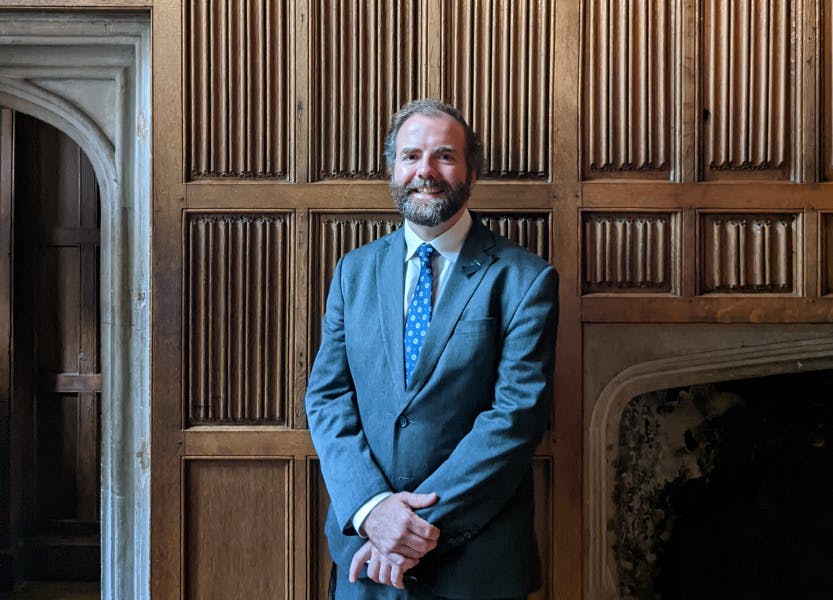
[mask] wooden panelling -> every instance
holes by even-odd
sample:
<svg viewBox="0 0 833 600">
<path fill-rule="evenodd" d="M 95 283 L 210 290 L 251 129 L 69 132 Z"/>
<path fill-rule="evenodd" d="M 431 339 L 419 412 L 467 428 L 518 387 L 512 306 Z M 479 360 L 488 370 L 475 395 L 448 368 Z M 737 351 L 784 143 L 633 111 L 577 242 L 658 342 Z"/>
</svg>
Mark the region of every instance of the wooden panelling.
<svg viewBox="0 0 833 600">
<path fill-rule="evenodd" d="M 328 600 L 328 586 L 332 565 L 332 559 L 329 553 L 327 542 L 324 532 L 324 526 L 330 502 L 320 470 L 320 462 L 316 459 L 310 459 L 307 464 L 308 514 L 309 579 L 308 586 L 310 593 L 310 600 Z"/>
<path fill-rule="evenodd" d="M 292 590 L 289 577 L 292 560 L 292 541 L 291 528 L 293 492 L 290 461 L 281 459 L 218 460 L 186 460 L 185 465 L 185 493 L 183 501 L 184 548 L 183 567 L 185 598 L 197 600 L 226 600 L 232 598 L 269 599 L 289 599 Z"/>
<path fill-rule="evenodd" d="M 702 55 L 702 87 L 704 175 L 705 179 L 784 179 L 790 175 L 790 152 L 793 124 L 791 120 L 793 81 L 791 75 L 792 43 L 790 0 L 705 0 L 703 4 Z"/>
<path fill-rule="evenodd" d="M 338 260 L 352 250 L 382 237 L 398 228 L 402 222 L 401 216 L 395 211 L 388 212 L 352 214 L 348 213 L 315 213 L 312 219 L 310 281 L 310 349 L 309 356 L 315 356 L 320 342 L 320 324 L 324 314 L 329 285 Z"/>
<path fill-rule="evenodd" d="M 314 106 L 311 161 L 314 179 L 343 178 L 374 178 L 384 176 L 383 143 L 390 116 L 402 105 L 419 96 L 420 85 L 419 52 L 419 27 L 424 16 L 420 0 L 318 0 L 311 3 L 314 7 L 311 47 L 313 68 L 317 76 L 311 81 Z"/>
<path fill-rule="evenodd" d="M 541 257 L 549 262 L 550 256 L 550 239 L 551 235 L 549 214 L 543 213 L 535 213 L 510 215 L 487 212 L 480 212 L 478 215 L 485 226 L 494 232 L 507 238 Z"/>
<path fill-rule="evenodd" d="M 701 292 L 750 293 L 784 293 L 796 293 L 798 260 L 801 246 L 799 236 L 799 217 L 795 214 L 700 214 L 700 257 Z"/>
<path fill-rule="evenodd" d="M 485 156 L 483 176 L 490 178 L 549 178 L 551 171 L 550 163 L 551 121 L 549 95 L 552 68 L 551 45 L 553 7 L 551 2 L 539 0 L 462 0 L 442 3 L 442 95 L 445 101 L 459 108 L 484 142 Z"/>
<path fill-rule="evenodd" d="M 821 242 L 821 260 L 820 267 L 822 276 L 821 289 L 822 295 L 829 295 L 833 294 L 833 214 L 828 213 L 820 215 L 820 221 L 822 229 Z"/>
<path fill-rule="evenodd" d="M 670 174 L 672 105 L 676 83 L 672 57 L 676 42 L 672 16 L 681 10 L 681 0 L 650 0 L 642 2 L 611 2 L 607 0 L 585 0 L 583 29 L 582 166 L 584 178 L 617 177 L 667 178 Z"/>
<path fill-rule="evenodd" d="M 675 230 L 676 215 L 672 213 L 617 214 L 585 212 L 583 216 L 583 289 L 584 293 L 633 291 L 669 293 L 675 290 L 675 276 L 678 269 Z"/>
<path fill-rule="evenodd" d="M 189 214 L 186 218 L 187 239 L 186 274 L 187 301 L 185 314 L 187 325 L 187 419 L 190 424 L 221 424 L 241 423 L 285 424 L 291 364 L 288 351 L 289 343 L 292 220 L 289 214 Z"/>
<path fill-rule="evenodd" d="M 288 0 L 190 0 L 187 5 L 187 87 L 186 102 L 188 157 L 191 178 L 224 176 L 286 178 L 290 167 L 291 143 L 290 126 L 292 122 L 291 38 L 288 20 Z"/>
</svg>

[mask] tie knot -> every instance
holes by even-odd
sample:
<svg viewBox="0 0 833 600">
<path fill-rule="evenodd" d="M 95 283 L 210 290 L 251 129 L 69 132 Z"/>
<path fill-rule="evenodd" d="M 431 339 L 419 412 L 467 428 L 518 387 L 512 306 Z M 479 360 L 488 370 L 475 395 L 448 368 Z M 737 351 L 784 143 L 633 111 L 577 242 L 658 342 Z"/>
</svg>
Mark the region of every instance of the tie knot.
<svg viewBox="0 0 833 600">
<path fill-rule="evenodd" d="M 420 259 L 423 264 L 429 262 L 435 249 L 434 250 L 433 246 L 427 243 L 423 243 L 418 247 L 417 252 Z"/>
</svg>

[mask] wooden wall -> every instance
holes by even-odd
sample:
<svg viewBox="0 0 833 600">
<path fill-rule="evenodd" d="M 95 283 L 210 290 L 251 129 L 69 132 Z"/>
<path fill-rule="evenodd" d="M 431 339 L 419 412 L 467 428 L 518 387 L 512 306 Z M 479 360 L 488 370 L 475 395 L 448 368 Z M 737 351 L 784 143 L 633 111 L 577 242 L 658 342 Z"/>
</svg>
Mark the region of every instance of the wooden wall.
<svg viewBox="0 0 833 600">
<path fill-rule="evenodd" d="M 561 274 L 561 304 L 553 427 L 537 453 L 538 529 L 546 552 L 547 584 L 538 597 L 581 598 L 583 588 L 582 395 L 582 327 L 590 322 L 667 323 L 824 322 L 833 320 L 833 68 L 833 2 L 827 0 L 458 0 L 79 0 L 71 6 L 151 9 L 153 21 L 154 175 L 153 269 L 152 592 L 158 598 L 266 597 L 321 597 L 327 560 L 319 529 L 326 498 L 305 424 L 302 401 L 329 276 L 337 256 L 398 226 L 385 181 L 380 145 L 392 111 L 418 96 L 439 97 L 459 106 L 486 141 L 486 174 L 476 187 L 471 205 L 488 221 L 554 263 Z M 9 0 L 11 6 L 62 7 L 61 2 Z"/>
<path fill-rule="evenodd" d="M 330 563 L 321 529 L 328 501 L 306 427 L 303 402 L 306 377 L 316 350 L 329 280 L 338 257 L 401 226 L 390 199 L 381 147 L 391 114 L 408 99 L 437 95 L 461 107 L 486 140 L 486 183 L 478 184 L 476 204 L 484 223 L 551 261 L 555 256 L 553 193 L 553 83 L 555 6 L 548 2 L 345 1 L 187 0 L 154 5 L 155 129 L 153 496 L 153 594 L 160 597 L 221 598 L 235 596 L 324 598 Z M 538 485 L 537 526 L 548 573 L 553 573 L 555 464 L 552 433 L 541 447 L 534 467 Z M 538 598 L 554 596 L 551 575 Z"/>
<path fill-rule="evenodd" d="M 382 143 L 391 112 L 409 99 L 432 95 L 459 106 L 485 140 L 486 165 L 471 202 L 486 222 L 556 264 L 562 276 L 562 306 L 553 425 L 536 458 L 538 527 L 548 579 L 538 598 L 581 598 L 583 587 L 581 356 L 582 325 L 593 322 L 830 321 L 832 212 L 830 178 L 830 4 L 801 0 L 653 0 L 646 2 L 512 0 L 227 1 L 185 0 L 153 5 L 156 67 L 155 161 L 154 285 L 154 592 L 163 596 L 222 597 L 234 588 L 258 596 L 323 597 L 328 561 L 321 526 L 327 499 L 307 433 L 302 403 L 306 376 L 317 346 L 327 284 L 337 257 L 400 226 L 385 184 Z"/>
</svg>

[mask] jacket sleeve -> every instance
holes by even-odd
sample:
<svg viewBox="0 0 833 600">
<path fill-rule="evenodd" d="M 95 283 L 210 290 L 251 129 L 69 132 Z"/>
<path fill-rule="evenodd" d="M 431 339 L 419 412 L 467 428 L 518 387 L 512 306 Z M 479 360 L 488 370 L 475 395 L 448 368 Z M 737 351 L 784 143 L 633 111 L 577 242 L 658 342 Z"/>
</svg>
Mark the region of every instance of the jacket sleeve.
<svg viewBox="0 0 833 600">
<path fill-rule="evenodd" d="M 314 445 L 319 456 L 322 472 L 339 525 L 346 535 L 356 535 L 351 518 L 363 504 L 378 493 L 391 490 L 389 484 L 373 458 L 364 435 L 357 405 L 354 385 L 347 357 L 345 342 L 344 302 L 342 283 L 344 263 L 344 258 L 337 264 L 328 295 L 325 315 L 322 322 L 321 344 L 310 375 L 305 400 L 308 421 Z"/>
<path fill-rule="evenodd" d="M 436 553 L 463 544 L 476 534 L 511 500 L 523 478 L 528 476 L 531 457 L 545 430 L 548 416 L 558 313 L 557 294 L 557 275 L 553 267 L 546 267 L 538 275 L 517 306 L 504 333 L 497 371 L 492 407 L 478 415 L 471 430 L 464 436 L 446 460 L 417 487 L 416 493 L 437 492 L 439 499 L 433 506 L 417 511 L 420 516 L 440 528 L 442 533 Z"/>
</svg>

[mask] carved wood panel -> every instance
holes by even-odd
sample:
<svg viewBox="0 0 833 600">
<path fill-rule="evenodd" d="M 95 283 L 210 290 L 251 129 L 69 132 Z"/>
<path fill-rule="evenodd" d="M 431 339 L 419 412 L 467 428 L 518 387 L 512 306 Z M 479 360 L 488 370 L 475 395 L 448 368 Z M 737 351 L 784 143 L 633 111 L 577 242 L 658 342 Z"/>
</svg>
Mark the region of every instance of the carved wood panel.
<svg viewBox="0 0 833 600">
<path fill-rule="evenodd" d="M 290 6 L 287 0 L 189 0 L 187 7 L 187 93 L 186 97 L 189 148 L 188 159 L 191 178 L 216 177 L 253 177 L 286 178 L 289 172 L 291 151 L 290 138 L 293 99 L 291 74 L 292 48 L 289 23 Z"/>
<path fill-rule="evenodd" d="M 606 0 L 586 0 L 584 4 L 582 86 L 582 165 L 584 178 L 615 177 L 668 178 L 671 166 L 671 140 L 672 106 L 676 81 L 673 65 L 674 50 L 677 39 L 673 18 L 681 9 L 679 0 L 653 0 L 642 2 L 610 2 Z"/>
<path fill-rule="evenodd" d="M 701 289 L 702 293 L 715 292 L 738 293 L 795 293 L 797 289 L 800 244 L 799 231 L 799 216 L 795 214 L 701 214 Z"/>
<path fill-rule="evenodd" d="M 187 214 L 187 237 L 186 279 L 187 299 L 185 316 L 188 326 L 186 413 L 189 424 L 269 423 L 285 425 L 290 377 L 289 342 L 292 219 L 290 214 Z"/>
<path fill-rule="evenodd" d="M 292 537 L 291 533 L 293 494 L 291 461 L 283 459 L 197 459 L 184 461 L 185 491 L 182 509 L 184 532 L 184 598 L 198 600 L 227 600 L 231 598 L 255 598 L 286 599 L 291 598 Z"/>
<path fill-rule="evenodd" d="M 550 248 L 551 226 L 549 213 L 542 212 L 509 214 L 497 213 L 482 211 L 477 214 L 484 225 L 492 231 L 507 238 L 547 261 L 550 261 Z"/>
<path fill-rule="evenodd" d="M 445 100 L 460 109 L 483 140 L 485 152 L 483 177 L 526 178 L 547 179 L 550 173 L 550 149 L 551 121 L 549 95 L 552 68 L 551 49 L 552 21 L 554 10 L 551 2 L 539 0 L 495 0 L 488 2 L 473 0 L 442 2 L 442 95 Z"/>
<path fill-rule="evenodd" d="M 788 179 L 791 164 L 790 149 L 794 125 L 791 120 L 793 80 L 790 72 L 793 53 L 790 0 L 706 0 L 703 5 L 702 53 L 703 151 L 704 179 Z"/>
<path fill-rule="evenodd" d="M 679 252 L 677 246 L 679 237 L 675 233 L 677 216 L 672 213 L 642 213 L 638 214 L 585 212 L 582 217 L 583 225 L 583 289 L 584 293 L 635 291 L 668 293 L 675 290 L 675 280 L 679 267 L 676 257 Z"/>
<path fill-rule="evenodd" d="M 315 76 L 310 82 L 313 87 L 312 164 L 314 178 L 378 178 L 384 176 L 383 143 L 390 116 L 402 105 L 419 96 L 421 73 L 419 65 L 420 39 L 419 30 L 424 14 L 420 0 L 346 0 L 342 2 L 318 0 L 314 5 L 311 47 Z"/>
</svg>

